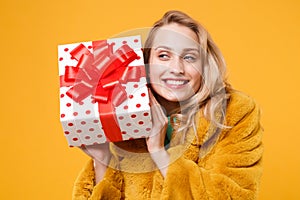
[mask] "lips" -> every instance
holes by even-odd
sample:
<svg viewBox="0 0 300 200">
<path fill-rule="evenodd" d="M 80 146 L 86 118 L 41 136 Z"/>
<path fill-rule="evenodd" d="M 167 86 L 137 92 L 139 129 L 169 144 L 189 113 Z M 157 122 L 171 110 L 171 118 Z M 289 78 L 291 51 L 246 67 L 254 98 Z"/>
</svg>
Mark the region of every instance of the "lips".
<svg viewBox="0 0 300 200">
<path fill-rule="evenodd" d="M 189 80 L 181 79 L 163 79 L 164 82 L 167 86 L 171 88 L 178 89 L 186 86 L 189 82 Z"/>
</svg>

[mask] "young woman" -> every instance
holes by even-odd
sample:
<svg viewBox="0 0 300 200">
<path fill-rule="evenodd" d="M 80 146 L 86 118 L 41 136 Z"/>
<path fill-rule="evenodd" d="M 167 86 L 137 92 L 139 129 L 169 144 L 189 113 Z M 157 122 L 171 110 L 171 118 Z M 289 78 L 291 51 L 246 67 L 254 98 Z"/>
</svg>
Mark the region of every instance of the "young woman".
<svg viewBox="0 0 300 200">
<path fill-rule="evenodd" d="M 262 129 L 260 125 L 260 111 L 253 99 L 243 93 L 233 90 L 227 82 L 225 76 L 225 63 L 221 53 L 206 30 L 188 15 L 179 11 L 168 11 L 152 28 L 145 43 L 144 54 L 150 86 L 150 98 L 153 127 L 150 138 L 84 147 L 83 150 L 92 158 L 87 164 L 79 175 L 74 186 L 73 199 L 211 199 L 215 200 L 236 199 L 257 199 L 259 184 L 262 171 L 261 159 L 263 154 L 262 139 Z"/>
</svg>

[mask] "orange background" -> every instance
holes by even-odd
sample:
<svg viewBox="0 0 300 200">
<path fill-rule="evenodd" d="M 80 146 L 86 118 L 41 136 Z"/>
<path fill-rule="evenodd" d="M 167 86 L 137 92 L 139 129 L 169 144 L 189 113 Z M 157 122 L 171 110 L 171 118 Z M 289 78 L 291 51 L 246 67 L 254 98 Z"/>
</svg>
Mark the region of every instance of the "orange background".
<svg viewBox="0 0 300 200">
<path fill-rule="evenodd" d="M 78 173 L 88 158 L 78 149 L 68 147 L 59 121 L 59 112 L 57 50 L 58 44 L 107 38 L 126 30 L 151 26 L 153 22 L 160 18 L 165 11 L 172 9 L 178 9 L 186 12 L 198 20 L 207 28 L 222 51 L 227 61 L 230 80 L 235 88 L 241 90 L 255 98 L 262 108 L 262 122 L 265 128 L 264 139 L 265 146 L 264 167 L 260 196 L 259 200 L 276 199 L 300 199 L 299 187 L 300 183 L 300 150 L 299 105 L 300 99 L 299 88 L 300 61 L 299 57 L 300 35 L 300 2 L 296 0 L 265 0 L 261 1 L 219 0 L 169 1 L 154 0 L 147 2 L 134 0 L 118 1 L 75 0 L 69 1 L 17 0 L 1 0 L 0 5 L 0 61 L 1 113 L 0 128 L 1 134 L 0 199 L 40 199 L 71 199 L 72 185 Z"/>
</svg>

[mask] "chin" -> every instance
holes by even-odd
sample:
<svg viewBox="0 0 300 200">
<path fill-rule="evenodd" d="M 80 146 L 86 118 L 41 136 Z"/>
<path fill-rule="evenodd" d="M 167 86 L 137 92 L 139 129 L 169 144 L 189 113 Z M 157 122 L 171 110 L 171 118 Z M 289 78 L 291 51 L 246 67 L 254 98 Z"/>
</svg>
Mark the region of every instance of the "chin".
<svg viewBox="0 0 300 200">
<path fill-rule="evenodd" d="M 165 99 L 171 102 L 181 102 L 186 100 L 190 98 L 191 97 L 182 97 L 178 96 L 174 97 L 172 94 L 172 97 L 171 95 L 167 97 L 164 97 Z"/>
<path fill-rule="evenodd" d="M 184 92 L 182 91 L 178 92 L 169 90 L 157 90 L 157 94 L 161 97 L 170 102 L 182 102 L 187 100 L 193 96 L 193 94 Z"/>
</svg>

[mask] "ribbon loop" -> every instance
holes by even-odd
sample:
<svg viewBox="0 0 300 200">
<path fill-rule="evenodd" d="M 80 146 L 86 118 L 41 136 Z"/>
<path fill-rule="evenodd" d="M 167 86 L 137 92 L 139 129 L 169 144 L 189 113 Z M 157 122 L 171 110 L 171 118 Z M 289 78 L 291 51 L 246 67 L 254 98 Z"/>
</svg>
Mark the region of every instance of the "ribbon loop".
<svg viewBox="0 0 300 200">
<path fill-rule="evenodd" d="M 78 59 L 80 59 L 82 55 L 89 55 L 91 54 L 89 50 L 81 43 L 70 52 L 70 55 L 78 61 L 80 60 Z"/>
<path fill-rule="evenodd" d="M 77 67 L 69 66 L 65 66 L 65 73 L 64 78 L 66 82 L 75 82 L 77 74 L 79 70 L 79 68 Z"/>
</svg>

